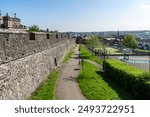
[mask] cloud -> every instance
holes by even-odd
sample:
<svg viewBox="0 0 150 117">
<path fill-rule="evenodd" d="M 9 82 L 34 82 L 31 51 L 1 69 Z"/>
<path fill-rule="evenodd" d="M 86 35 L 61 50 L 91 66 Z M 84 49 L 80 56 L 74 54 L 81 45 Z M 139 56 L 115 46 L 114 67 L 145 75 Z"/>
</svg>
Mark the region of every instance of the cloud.
<svg viewBox="0 0 150 117">
<path fill-rule="evenodd" d="M 143 10 L 150 10 L 150 4 L 144 4 L 140 6 L 140 9 Z"/>
</svg>

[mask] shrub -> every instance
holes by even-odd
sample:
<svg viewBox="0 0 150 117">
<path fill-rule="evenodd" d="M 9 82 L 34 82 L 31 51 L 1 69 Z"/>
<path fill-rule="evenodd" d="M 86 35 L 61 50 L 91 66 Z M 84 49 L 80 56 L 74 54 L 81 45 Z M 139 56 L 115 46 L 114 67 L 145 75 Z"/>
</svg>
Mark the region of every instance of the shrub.
<svg viewBox="0 0 150 117">
<path fill-rule="evenodd" d="M 136 68 L 125 63 L 114 59 L 108 59 L 104 61 L 103 65 L 105 73 L 105 74 L 111 78 L 113 78 L 114 81 L 118 83 L 119 86 L 124 88 L 127 92 L 131 93 L 136 99 L 150 99 L 150 74 L 147 72 L 143 70 Z"/>
</svg>

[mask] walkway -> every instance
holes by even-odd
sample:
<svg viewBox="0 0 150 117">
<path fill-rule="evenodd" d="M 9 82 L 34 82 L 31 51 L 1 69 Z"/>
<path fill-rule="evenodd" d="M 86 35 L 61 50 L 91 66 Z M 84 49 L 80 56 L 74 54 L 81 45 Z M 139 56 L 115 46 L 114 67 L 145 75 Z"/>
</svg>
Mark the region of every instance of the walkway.
<svg viewBox="0 0 150 117">
<path fill-rule="evenodd" d="M 79 60 L 78 58 L 79 50 L 79 46 L 77 46 L 74 51 L 75 51 L 71 58 L 67 61 L 68 62 L 64 64 L 59 68 L 60 74 L 60 76 L 57 83 L 56 92 L 55 96 L 57 100 L 84 100 L 86 99 L 82 94 L 77 82 L 76 79 L 78 76 L 80 72 Z"/>
</svg>

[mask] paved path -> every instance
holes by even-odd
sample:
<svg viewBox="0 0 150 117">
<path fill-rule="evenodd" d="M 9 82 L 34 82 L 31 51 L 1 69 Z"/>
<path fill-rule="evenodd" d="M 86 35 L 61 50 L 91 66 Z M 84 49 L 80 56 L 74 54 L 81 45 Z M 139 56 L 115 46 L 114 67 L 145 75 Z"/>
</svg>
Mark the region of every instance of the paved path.
<svg viewBox="0 0 150 117">
<path fill-rule="evenodd" d="M 78 76 L 80 72 L 79 60 L 78 58 L 79 50 L 79 46 L 77 46 L 74 51 L 75 51 L 71 58 L 67 61 L 68 62 L 64 64 L 59 68 L 60 74 L 60 76 L 57 83 L 56 91 L 55 96 L 57 100 L 84 100 L 86 99 L 82 94 L 77 82 L 76 79 Z"/>
</svg>

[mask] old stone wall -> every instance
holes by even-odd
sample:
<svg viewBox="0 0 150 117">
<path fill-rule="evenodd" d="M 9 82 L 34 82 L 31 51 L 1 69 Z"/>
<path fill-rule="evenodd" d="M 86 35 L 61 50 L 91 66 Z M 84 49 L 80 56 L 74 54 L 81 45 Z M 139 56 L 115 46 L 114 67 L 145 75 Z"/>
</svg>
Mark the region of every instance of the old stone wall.
<svg viewBox="0 0 150 117">
<path fill-rule="evenodd" d="M 30 95 L 31 93 L 35 91 L 35 90 L 44 79 L 46 79 L 49 74 L 56 66 L 56 64 L 60 65 L 59 64 L 64 57 L 68 52 L 73 43 L 74 42 L 69 40 L 67 35 L 65 34 L 57 34 L 53 33 L 47 34 L 36 34 L 34 33 L 33 35 L 28 33 L 23 34 L 17 33 L 19 34 L 9 33 L 1 34 L 0 35 L 0 99 L 27 99 Z"/>
<path fill-rule="evenodd" d="M 0 59 L 1 57 L 0 64 L 3 63 L 4 63 L 21 58 L 35 53 L 40 52 L 44 50 L 49 49 L 56 46 L 60 45 L 64 43 L 67 43 L 68 39 L 68 36 L 66 34 L 56 33 L 0 33 L 0 54 L 1 52 Z"/>
</svg>

